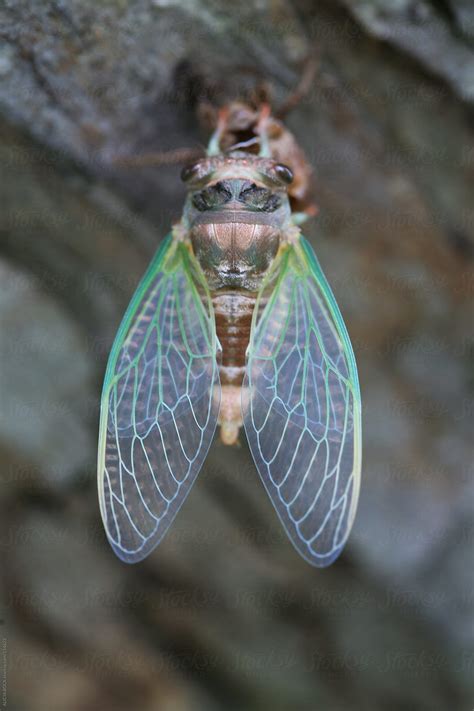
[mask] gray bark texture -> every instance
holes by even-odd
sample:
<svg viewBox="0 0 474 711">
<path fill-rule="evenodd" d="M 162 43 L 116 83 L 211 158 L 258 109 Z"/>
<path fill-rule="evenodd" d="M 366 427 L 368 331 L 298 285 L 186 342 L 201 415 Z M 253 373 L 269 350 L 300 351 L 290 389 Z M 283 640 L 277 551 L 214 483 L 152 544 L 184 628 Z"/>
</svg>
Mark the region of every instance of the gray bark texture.
<svg viewBox="0 0 474 711">
<path fill-rule="evenodd" d="M 6 708 L 22 711 L 214 711 L 316 711 L 468 710 L 473 708 L 472 550 L 473 546 L 472 405 L 473 190 L 474 8 L 467 0 L 373 0 L 222 2 L 215 0 L 4 0 L 0 12 L 0 144 L 2 168 L 0 226 L 0 544 L 3 676 Z M 127 302 L 156 247 L 179 216 L 184 194 L 177 166 L 125 168 L 115 158 L 205 144 L 195 110 L 202 98 L 219 106 L 265 81 L 279 104 L 298 82 L 306 56 L 316 50 L 321 64 L 310 90 L 287 120 L 315 168 L 319 215 L 306 229 L 340 304 L 353 340 L 360 370 L 364 425 L 364 468 L 359 513 L 347 549 L 332 568 L 317 571 L 300 560 L 281 530 L 245 446 L 231 451 L 216 441 L 193 491 L 161 546 L 143 564 L 128 566 L 115 559 L 103 534 L 96 497 L 95 470 L 99 396 L 108 352 Z"/>
</svg>

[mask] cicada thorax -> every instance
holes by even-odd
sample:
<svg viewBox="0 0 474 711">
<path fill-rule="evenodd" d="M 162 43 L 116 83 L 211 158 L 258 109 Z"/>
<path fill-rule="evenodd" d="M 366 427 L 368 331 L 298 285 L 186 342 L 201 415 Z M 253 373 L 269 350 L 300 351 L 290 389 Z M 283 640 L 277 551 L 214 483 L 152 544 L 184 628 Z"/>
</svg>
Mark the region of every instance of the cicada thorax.
<svg viewBox="0 0 474 711">
<path fill-rule="evenodd" d="M 292 177 L 287 168 L 271 160 L 248 155 L 232 154 L 205 159 L 196 164 L 191 175 L 183 175 L 190 187 L 183 222 L 194 253 L 200 265 L 210 291 L 216 324 L 216 332 L 221 348 L 219 368 L 222 391 L 220 423 L 222 440 L 229 444 L 236 443 L 241 424 L 241 388 L 245 372 L 246 354 L 249 342 L 252 317 L 258 294 L 287 231 L 291 226 L 291 211 L 287 189 Z"/>
<path fill-rule="evenodd" d="M 210 288 L 234 287 L 254 291 L 259 288 L 262 278 L 278 250 L 281 233 L 281 211 L 282 199 L 268 188 L 262 187 L 248 180 L 235 179 L 218 182 L 196 193 L 193 197 L 193 204 L 199 213 L 195 216 L 190 231 L 190 236 L 195 254 L 207 278 Z"/>
</svg>

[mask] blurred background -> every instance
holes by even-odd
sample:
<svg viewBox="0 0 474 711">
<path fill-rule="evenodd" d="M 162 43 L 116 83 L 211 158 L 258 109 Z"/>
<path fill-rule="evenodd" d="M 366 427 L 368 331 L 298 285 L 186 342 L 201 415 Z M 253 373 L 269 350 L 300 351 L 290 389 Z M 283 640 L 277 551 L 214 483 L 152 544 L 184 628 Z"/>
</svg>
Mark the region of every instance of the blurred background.
<svg viewBox="0 0 474 711">
<path fill-rule="evenodd" d="M 0 14 L 0 145 L 2 166 L 0 228 L 0 550 L 3 707 L 20 711 L 218 711 L 316 711 L 470 710 L 473 706 L 473 401 L 473 192 L 474 6 L 467 0 L 363 0 L 218 2 L 213 0 L 30 1 L 4 2 Z M 278 106 L 299 82 L 305 58 L 316 50 L 321 63 L 309 91 L 287 120 L 314 166 L 320 215 L 305 228 L 339 301 L 354 344 L 360 371 L 364 422 L 364 464 L 360 505 L 353 534 L 342 557 L 328 570 L 313 569 L 301 560 L 287 541 L 255 471 L 246 443 L 232 452 L 216 441 L 195 487 L 162 545 L 144 563 L 128 567 L 113 556 L 102 529 L 96 496 L 95 469 L 99 397 L 108 352 L 125 307 L 157 245 L 180 214 L 184 194 L 177 166 L 124 168 L 114 159 L 206 143 L 196 115 L 201 99 L 219 105 L 267 82 Z"/>
</svg>

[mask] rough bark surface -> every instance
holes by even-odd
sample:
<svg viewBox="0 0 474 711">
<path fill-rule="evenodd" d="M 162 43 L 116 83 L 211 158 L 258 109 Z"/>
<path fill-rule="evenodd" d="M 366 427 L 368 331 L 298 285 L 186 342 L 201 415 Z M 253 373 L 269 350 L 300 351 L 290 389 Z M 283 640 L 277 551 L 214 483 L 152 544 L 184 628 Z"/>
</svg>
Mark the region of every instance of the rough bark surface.
<svg viewBox="0 0 474 711">
<path fill-rule="evenodd" d="M 5 1 L 0 12 L 0 145 L 2 164 L 0 235 L 0 524 L 3 636 L 6 646 L 8 708 L 44 711 L 222 709 L 273 710 L 471 709 L 473 697 L 472 566 L 472 336 L 474 11 L 467 1 L 356 0 L 237 3 L 197 0 L 30 1 Z M 197 123 L 196 106 L 202 98 L 219 104 L 268 81 L 278 104 L 298 81 L 305 56 L 316 49 L 321 66 L 310 92 L 287 120 L 315 166 L 320 216 L 306 229 L 337 296 L 355 344 L 364 406 L 364 468 L 360 509 L 348 549 L 332 568 L 320 572 L 304 564 L 285 539 L 244 445 L 231 453 L 216 441 L 194 490 L 162 545 L 145 563 L 130 568 L 114 558 L 102 531 L 94 486 L 98 401 L 107 354 L 124 309 L 147 262 L 180 210 L 183 196 L 178 167 L 124 169 L 113 162 L 116 157 L 202 144 L 207 138 Z"/>
</svg>

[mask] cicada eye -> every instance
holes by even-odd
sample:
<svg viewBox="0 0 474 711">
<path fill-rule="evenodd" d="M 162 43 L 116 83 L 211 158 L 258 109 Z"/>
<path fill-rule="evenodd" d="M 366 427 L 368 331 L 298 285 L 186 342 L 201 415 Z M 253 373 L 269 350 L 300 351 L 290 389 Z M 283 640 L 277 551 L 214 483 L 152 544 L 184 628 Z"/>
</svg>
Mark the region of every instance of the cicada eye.
<svg viewBox="0 0 474 711">
<path fill-rule="evenodd" d="M 293 180 L 293 173 L 289 167 L 283 164 L 277 164 L 275 167 L 275 171 L 277 175 L 281 180 L 287 184 L 290 184 Z"/>
<path fill-rule="evenodd" d="M 183 168 L 181 172 L 181 180 L 184 182 L 188 182 L 192 177 L 196 175 L 198 169 L 198 165 L 197 163 L 193 163 L 185 166 Z"/>
</svg>

